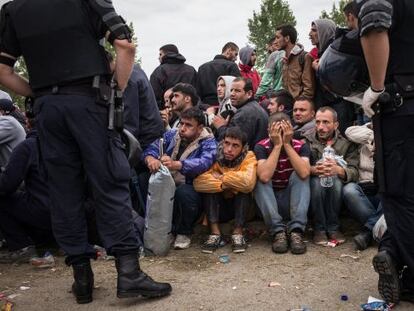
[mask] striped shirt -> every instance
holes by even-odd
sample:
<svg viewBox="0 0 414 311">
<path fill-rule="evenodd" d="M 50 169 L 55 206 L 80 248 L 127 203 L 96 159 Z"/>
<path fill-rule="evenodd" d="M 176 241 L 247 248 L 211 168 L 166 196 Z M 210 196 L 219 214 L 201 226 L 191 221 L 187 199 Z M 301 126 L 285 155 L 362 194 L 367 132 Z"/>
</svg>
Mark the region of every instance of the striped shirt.
<svg viewBox="0 0 414 311">
<path fill-rule="evenodd" d="M 274 189 L 285 189 L 288 185 L 290 176 L 294 170 L 286 153 L 282 148 L 281 154 L 280 152 L 278 163 L 275 171 L 272 177 L 272 183 Z M 266 160 L 270 154 L 273 149 L 273 144 L 269 138 L 259 141 L 256 145 L 254 151 L 258 160 Z M 294 149 L 299 155 L 301 157 L 310 157 L 310 150 L 308 145 L 302 141 L 293 139 L 292 141 L 292 145 Z"/>
</svg>

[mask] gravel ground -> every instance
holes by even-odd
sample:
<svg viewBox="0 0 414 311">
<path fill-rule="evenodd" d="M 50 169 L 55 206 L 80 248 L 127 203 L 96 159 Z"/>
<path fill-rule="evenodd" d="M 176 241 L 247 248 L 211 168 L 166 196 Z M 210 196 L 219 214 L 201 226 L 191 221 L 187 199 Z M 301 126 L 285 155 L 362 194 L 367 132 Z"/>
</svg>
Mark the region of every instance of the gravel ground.
<svg viewBox="0 0 414 311">
<path fill-rule="evenodd" d="M 348 242 L 335 248 L 322 247 L 307 243 L 308 251 L 303 255 L 293 255 L 289 253 L 281 255 L 272 253 L 267 235 L 258 233 L 250 242 L 250 246 L 244 254 L 232 254 L 230 246 L 225 246 L 213 254 L 203 254 L 199 251 L 202 234 L 197 235 L 190 249 L 182 251 L 172 250 L 167 257 L 149 257 L 141 260 L 142 269 L 155 279 L 172 283 L 173 289 L 171 296 L 159 300 L 129 299 L 117 299 L 115 294 L 116 284 L 116 276 L 114 261 L 99 260 L 93 263 L 96 289 L 94 293 L 94 301 L 86 305 L 77 305 L 69 290 L 72 282 L 71 270 L 64 265 L 63 258 L 58 256 L 55 269 L 36 270 L 29 265 L 0 265 L 0 292 L 9 295 L 14 295 L 15 310 L 155 310 L 274 310 L 294 310 L 305 306 L 312 310 L 360 310 L 359 306 L 367 301 L 368 296 L 380 297 L 377 290 L 377 276 L 372 267 L 371 260 L 376 251 L 374 246 L 363 252 L 354 252 L 352 243 Z M 414 304 L 402 303 L 395 310 L 414 310 Z M 228 254 L 231 261 L 226 264 L 220 263 L 218 256 Z M 348 295 L 348 301 L 341 301 L 341 295 Z M 20 286 L 31 287 L 21 291 Z M 348 234 L 348 241 L 353 237 Z"/>
</svg>

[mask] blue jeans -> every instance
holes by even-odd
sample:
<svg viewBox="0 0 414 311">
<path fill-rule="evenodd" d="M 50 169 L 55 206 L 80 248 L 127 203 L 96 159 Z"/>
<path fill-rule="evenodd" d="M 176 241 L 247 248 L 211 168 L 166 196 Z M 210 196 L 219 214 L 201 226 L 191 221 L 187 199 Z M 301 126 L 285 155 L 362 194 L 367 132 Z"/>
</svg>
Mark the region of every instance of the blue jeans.
<svg viewBox="0 0 414 311">
<path fill-rule="evenodd" d="M 377 208 L 372 204 L 359 185 L 355 183 L 349 183 L 343 186 L 343 199 L 347 207 L 350 211 L 353 217 L 354 217 L 362 224 L 370 230 L 372 230 L 375 224 L 382 215 L 382 210 L 381 205 Z"/>
<path fill-rule="evenodd" d="M 276 191 L 272 186 L 272 182 L 265 183 L 257 182 L 255 190 L 255 198 L 258 206 L 263 216 L 265 224 L 269 227 L 269 230 L 272 235 L 278 232 L 286 230 L 286 226 L 283 222 L 283 220 L 290 219 L 287 225 L 289 232 L 295 229 L 299 229 L 304 233 L 307 221 L 307 215 L 310 199 L 310 194 L 309 179 L 301 180 L 294 171 L 289 179 L 288 187 L 284 189 Z"/>
<path fill-rule="evenodd" d="M 310 181 L 311 193 L 311 198 L 312 212 L 314 220 L 314 229 L 317 231 L 327 232 L 329 233 L 338 231 L 339 227 L 339 214 L 342 202 L 342 191 L 343 185 L 341 180 L 337 177 L 333 178 L 334 183 L 332 187 L 328 188 L 325 188 L 320 185 L 320 178 L 316 176 L 312 176 Z"/>
</svg>

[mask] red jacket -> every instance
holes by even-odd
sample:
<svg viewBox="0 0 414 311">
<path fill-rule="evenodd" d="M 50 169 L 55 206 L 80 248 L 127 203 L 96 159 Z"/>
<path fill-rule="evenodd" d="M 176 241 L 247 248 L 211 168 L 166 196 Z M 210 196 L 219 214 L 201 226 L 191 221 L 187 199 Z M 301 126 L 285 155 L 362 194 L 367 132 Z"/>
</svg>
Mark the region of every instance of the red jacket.
<svg viewBox="0 0 414 311">
<path fill-rule="evenodd" d="M 255 95 L 258 88 L 260 84 L 261 78 L 258 72 L 251 66 L 246 65 L 239 63 L 239 67 L 240 71 L 242 77 L 251 79 L 252 80 L 253 88 L 253 95 Z"/>
</svg>

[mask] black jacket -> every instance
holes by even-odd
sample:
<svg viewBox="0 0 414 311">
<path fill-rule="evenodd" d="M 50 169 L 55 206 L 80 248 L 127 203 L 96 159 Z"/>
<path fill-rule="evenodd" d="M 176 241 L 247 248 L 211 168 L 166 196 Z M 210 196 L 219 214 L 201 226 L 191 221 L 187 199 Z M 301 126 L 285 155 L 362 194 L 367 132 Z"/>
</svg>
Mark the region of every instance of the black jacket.
<svg viewBox="0 0 414 311">
<path fill-rule="evenodd" d="M 229 75 L 237 77 L 241 76 L 239 69 L 236 63 L 227 59 L 222 55 L 216 55 L 213 60 L 204 64 L 200 66 L 198 70 L 197 91 L 199 96 L 201 100 L 204 104 L 212 105 L 218 103 L 217 94 L 217 85 L 216 85 L 218 77 L 224 75 Z"/>
<path fill-rule="evenodd" d="M 163 98 L 165 91 L 172 87 L 179 82 L 188 83 L 196 87 L 197 76 L 197 72 L 192 66 L 185 64 L 186 58 L 180 54 L 172 53 L 167 53 L 163 58 L 161 63 L 153 72 L 150 77 L 150 81 L 159 107 L 161 108 L 164 101 Z"/>
<path fill-rule="evenodd" d="M 25 186 L 25 194 L 29 203 L 42 209 L 50 209 L 49 193 L 45 178 L 40 172 L 39 167 L 39 155 L 37 141 L 37 132 L 33 130 L 28 133 L 26 140 L 17 145 L 14 149 L 4 172 L 0 176 L 0 195 L 11 195 L 17 191 L 24 180 Z"/>
<path fill-rule="evenodd" d="M 138 65 L 134 65 L 129 81 L 124 93 L 124 102 L 125 106 L 124 115 L 124 127 L 128 130 L 135 136 L 140 143 L 142 148 L 144 149 L 151 143 L 158 138 L 160 138 L 164 132 L 164 129 L 155 98 L 154 94 L 147 77 L 145 73 Z"/>
<path fill-rule="evenodd" d="M 219 141 L 223 139 L 226 129 L 230 127 L 237 126 L 247 135 L 247 141 L 249 145 L 249 150 L 253 150 L 256 143 L 265 138 L 268 137 L 268 116 L 266 111 L 253 99 L 250 99 L 240 107 L 238 107 L 236 112 L 230 120 L 228 125 L 220 127 L 217 131 L 216 136 Z"/>
</svg>

